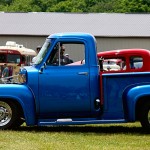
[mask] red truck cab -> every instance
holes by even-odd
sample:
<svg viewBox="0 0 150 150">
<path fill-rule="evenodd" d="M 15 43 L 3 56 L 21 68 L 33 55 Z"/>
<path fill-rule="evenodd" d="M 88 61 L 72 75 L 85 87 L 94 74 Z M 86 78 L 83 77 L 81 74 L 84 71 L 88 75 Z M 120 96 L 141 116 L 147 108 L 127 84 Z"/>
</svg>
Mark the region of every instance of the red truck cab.
<svg viewBox="0 0 150 150">
<path fill-rule="evenodd" d="M 123 49 L 121 50 L 114 50 L 102 52 L 100 52 L 97 54 L 100 64 L 102 72 L 101 73 L 119 72 L 143 72 L 150 71 L 150 65 L 148 65 L 149 63 L 150 55 L 150 51 L 145 49 Z"/>
</svg>

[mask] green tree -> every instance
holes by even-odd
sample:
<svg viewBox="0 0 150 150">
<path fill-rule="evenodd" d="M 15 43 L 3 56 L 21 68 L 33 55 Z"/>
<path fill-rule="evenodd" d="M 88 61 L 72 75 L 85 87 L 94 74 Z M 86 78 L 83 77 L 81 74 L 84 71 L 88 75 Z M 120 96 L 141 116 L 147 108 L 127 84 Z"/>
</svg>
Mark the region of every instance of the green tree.
<svg viewBox="0 0 150 150">
<path fill-rule="evenodd" d="M 47 11 L 52 12 L 86 12 L 87 8 L 86 10 L 86 5 L 84 1 L 85 0 L 73 0 L 69 1 L 71 0 L 67 0 L 65 1 L 61 1 L 61 2 L 57 4 L 52 6 L 53 7 L 49 7 Z"/>
<path fill-rule="evenodd" d="M 14 1 L 11 0 L 0 0 L 0 5 L 9 5 Z"/>
<path fill-rule="evenodd" d="M 10 12 L 30 12 L 34 10 L 33 6 L 32 5 L 32 1 L 34 0 L 27 0 L 22 2 L 22 0 L 13 0 L 11 4 L 6 3 L 2 6 L 4 7 L 0 7 L 1 11 Z"/>
<path fill-rule="evenodd" d="M 26 1 L 18 0 L 0 0 L 0 11 L 15 12 L 100 12 L 113 13 L 111 12 L 120 13 L 128 13 L 126 12 L 133 13 L 143 13 L 150 12 L 150 0 L 24 0 Z"/>
<path fill-rule="evenodd" d="M 119 11 L 123 12 L 136 13 L 138 13 L 149 12 L 150 10 L 149 8 L 150 2 L 149 0 L 123 0 L 121 4 L 122 4 L 122 10 Z"/>
<path fill-rule="evenodd" d="M 33 4 L 34 6 L 38 6 L 39 7 L 41 12 L 46 12 L 48 8 L 50 8 L 57 4 L 59 2 L 57 1 L 61 2 L 63 0 L 33 0 Z"/>
<path fill-rule="evenodd" d="M 94 5 L 90 7 L 89 12 L 113 12 L 117 11 L 118 7 L 120 7 L 120 4 L 121 0 L 102 0 L 98 2 Z"/>
</svg>

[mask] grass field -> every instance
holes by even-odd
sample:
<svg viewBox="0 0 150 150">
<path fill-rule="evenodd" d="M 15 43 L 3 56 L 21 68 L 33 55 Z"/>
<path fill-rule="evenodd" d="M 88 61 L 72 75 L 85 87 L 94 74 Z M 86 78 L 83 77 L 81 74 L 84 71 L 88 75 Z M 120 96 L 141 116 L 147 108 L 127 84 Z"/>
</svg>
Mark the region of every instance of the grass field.
<svg viewBox="0 0 150 150">
<path fill-rule="evenodd" d="M 74 126 L 66 126 L 44 127 L 28 127 L 24 125 L 16 130 L 4 130 L 0 131 L 0 150 L 150 150 L 150 134 L 142 129 L 139 123 L 130 124 L 108 125 L 96 125 Z"/>
</svg>

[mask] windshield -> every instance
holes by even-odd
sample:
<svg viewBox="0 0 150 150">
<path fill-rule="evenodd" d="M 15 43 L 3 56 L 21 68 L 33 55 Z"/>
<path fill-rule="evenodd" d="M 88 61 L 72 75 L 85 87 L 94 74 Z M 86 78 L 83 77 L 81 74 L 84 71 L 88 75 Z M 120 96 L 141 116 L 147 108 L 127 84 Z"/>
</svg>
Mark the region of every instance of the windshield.
<svg viewBox="0 0 150 150">
<path fill-rule="evenodd" d="M 18 63 L 19 65 L 20 61 L 20 55 L 18 54 L 0 54 L 0 63 Z"/>
<path fill-rule="evenodd" d="M 49 39 L 47 39 L 41 49 L 37 56 L 35 58 L 35 62 L 34 60 L 33 64 L 40 64 L 46 55 L 51 44 L 51 40 Z"/>
<path fill-rule="evenodd" d="M 8 54 L 7 57 L 7 62 L 10 63 L 20 63 L 20 55 L 12 54 Z"/>
<path fill-rule="evenodd" d="M 6 55 L 4 54 L 0 54 L 0 63 L 5 63 L 6 61 Z"/>
</svg>

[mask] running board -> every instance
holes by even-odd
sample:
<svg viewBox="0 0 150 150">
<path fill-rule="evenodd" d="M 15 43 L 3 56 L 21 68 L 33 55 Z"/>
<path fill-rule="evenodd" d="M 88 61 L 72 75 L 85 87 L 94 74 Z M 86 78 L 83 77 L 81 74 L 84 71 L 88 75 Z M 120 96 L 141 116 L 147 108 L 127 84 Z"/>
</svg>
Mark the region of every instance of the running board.
<svg viewBox="0 0 150 150">
<path fill-rule="evenodd" d="M 76 119 L 72 118 L 74 119 L 68 118 L 63 118 L 61 119 L 42 119 L 38 120 L 38 125 L 41 126 L 56 125 L 76 125 L 91 124 L 101 124 L 116 123 L 123 123 L 128 122 L 124 119 L 112 120 L 98 120 L 95 118 L 74 118 Z"/>
</svg>

